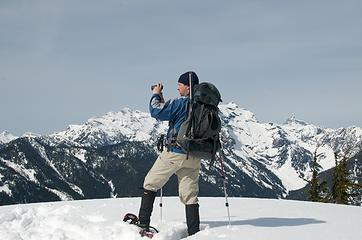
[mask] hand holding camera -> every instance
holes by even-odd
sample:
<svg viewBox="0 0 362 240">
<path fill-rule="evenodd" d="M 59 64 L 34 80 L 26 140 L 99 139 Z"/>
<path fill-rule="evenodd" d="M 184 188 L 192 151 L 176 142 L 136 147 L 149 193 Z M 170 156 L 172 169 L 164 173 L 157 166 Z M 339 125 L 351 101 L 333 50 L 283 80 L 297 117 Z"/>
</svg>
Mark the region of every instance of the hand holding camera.
<svg viewBox="0 0 362 240">
<path fill-rule="evenodd" d="M 153 93 L 154 94 L 159 94 L 161 97 L 161 103 L 164 103 L 165 102 L 163 96 L 162 92 L 163 88 L 163 85 L 161 83 L 157 83 L 159 84 L 153 85 L 152 84 L 151 89 Z"/>
<path fill-rule="evenodd" d="M 153 85 L 152 84 L 151 89 L 154 94 L 162 94 L 163 86 L 161 83 L 157 83 L 159 84 Z"/>
</svg>

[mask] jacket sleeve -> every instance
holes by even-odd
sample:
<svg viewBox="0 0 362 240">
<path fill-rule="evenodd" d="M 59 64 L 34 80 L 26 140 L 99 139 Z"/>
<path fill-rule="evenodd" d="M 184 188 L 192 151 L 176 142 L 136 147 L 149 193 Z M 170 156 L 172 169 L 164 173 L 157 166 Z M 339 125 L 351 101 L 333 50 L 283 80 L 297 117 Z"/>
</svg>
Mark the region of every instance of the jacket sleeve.
<svg viewBox="0 0 362 240">
<path fill-rule="evenodd" d="M 173 112 L 174 106 L 174 101 L 170 100 L 166 102 L 161 102 L 161 96 L 158 94 L 153 94 L 153 95 L 151 98 L 149 108 L 151 116 L 157 119 L 162 121 L 166 121 L 171 119 L 174 113 Z"/>
</svg>

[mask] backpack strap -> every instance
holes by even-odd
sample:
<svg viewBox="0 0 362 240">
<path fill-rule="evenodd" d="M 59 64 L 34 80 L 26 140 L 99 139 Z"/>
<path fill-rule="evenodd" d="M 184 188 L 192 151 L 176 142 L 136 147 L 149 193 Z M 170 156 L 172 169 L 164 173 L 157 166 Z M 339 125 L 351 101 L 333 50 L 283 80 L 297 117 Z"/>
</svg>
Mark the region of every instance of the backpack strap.
<svg viewBox="0 0 362 240">
<path fill-rule="evenodd" d="M 201 126 L 200 127 L 202 119 L 206 116 L 203 116 L 203 114 L 205 106 L 204 104 L 201 104 L 201 109 L 200 109 L 198 118 L 198 122 L 196 126 L 197 126 L 197 131 L 194 129 L 194 133 L 197 132 L 199 131 Z"/>
<path fill-rule="evenodd" d="M 209 165 L 209 168 L 207 172 L 207 177 L 206 181 L 208 182 L 209 181 L 209 177 L 210 175 L 211 169 L 216 159 L 216 155 L 219 150 L 219 153 L 219 154 L 223 154 L 221 149 L 222 148 L 218 149 L 217 143 L 218 144 L 222 145 L 220 143 L 220 139 L 218 138 L 214 138 L 213 141 L 213 148 L 211 157 Z"/>
<path fill-rule="evenodd" d="M 166 141 L 167 149 L 170 150 L 170 147 L 176 147 L 178 146 L 177 141 L 178 132 L 176 130 L 174 121 L 169 121 L 169 129 L 171 129 L 166 139 Z M 190 100 L 187 104 L 186 114 L 183 121 L 184 122 L 191 116 L 191 112 L 192 108 L 191 105 L 192 104 Z M 187 136 L 188 136 L 191 129 L 191 123 L 188 127 L 186 132 Z M 189 151 L 187 151 L 187 156 L 188 158 Z"/>
</svg>

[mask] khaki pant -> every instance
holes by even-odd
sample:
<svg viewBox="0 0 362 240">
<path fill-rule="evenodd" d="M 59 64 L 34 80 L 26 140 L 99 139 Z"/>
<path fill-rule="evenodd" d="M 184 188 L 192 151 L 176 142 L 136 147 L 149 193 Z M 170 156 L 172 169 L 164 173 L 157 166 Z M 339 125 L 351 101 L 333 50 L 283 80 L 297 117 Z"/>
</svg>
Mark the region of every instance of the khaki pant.
<svg viewBox="0 0 362 240">
<path fill-rule="evenodd" d="M 186 154 L 163 151 L 159 156 L 145 178 L 143 187 L 147 190 L 153 191 L 157 191 L 164 186 L 172 175 L 176 174 L 178 178 L 179 188 L 179 195 L 181 202 L 185 204 L 185 205 L 198 203 L 198 198 L 199 186 L 198 184 L 201 159 L 190 155 L 186 160 Z"/>
</svg>

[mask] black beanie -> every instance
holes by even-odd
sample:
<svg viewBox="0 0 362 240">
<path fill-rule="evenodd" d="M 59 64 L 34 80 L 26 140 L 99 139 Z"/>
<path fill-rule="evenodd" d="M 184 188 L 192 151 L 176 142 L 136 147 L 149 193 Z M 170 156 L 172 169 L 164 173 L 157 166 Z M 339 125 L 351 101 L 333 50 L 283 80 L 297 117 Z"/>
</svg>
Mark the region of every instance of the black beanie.
<svg viewBox="0 0 362 240">
<path fill-rule="evenodd" d="M 178 82 L 188 86 L 190 85 L 189 82 L 190 82 L 189 78 L 189 74 L 191 74 L 191 80 L 192 86 L 199 84 L 199 80 L 198 77 L 195 72 L 190 71 L 185 73 L 180 76 Z"/>
</svg>

